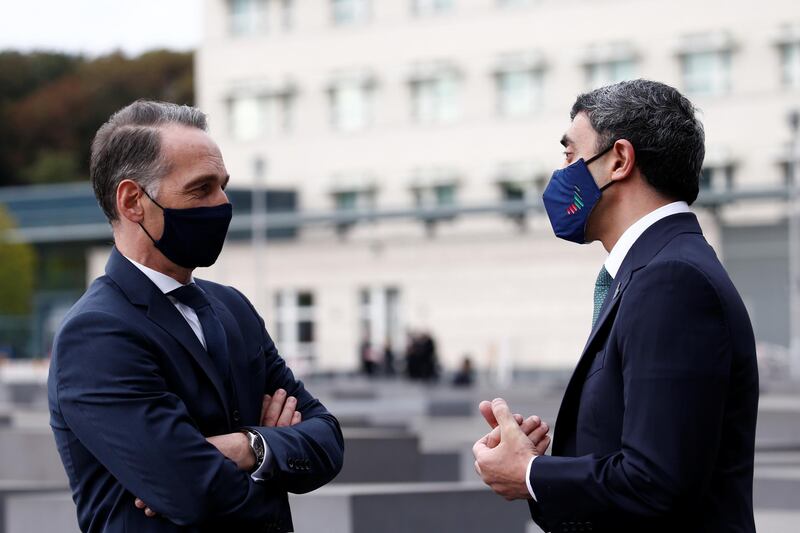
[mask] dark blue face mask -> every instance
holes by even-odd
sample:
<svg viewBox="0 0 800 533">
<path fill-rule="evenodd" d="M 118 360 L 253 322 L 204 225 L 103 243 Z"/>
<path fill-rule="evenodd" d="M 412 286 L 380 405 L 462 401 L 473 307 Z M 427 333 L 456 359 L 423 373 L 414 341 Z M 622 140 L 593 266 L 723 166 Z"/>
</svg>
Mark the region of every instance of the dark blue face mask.
<svg viewBox="0 0 800 533">
<path fill-rule="evenodd" d="M 556 236 L 563 239 L 580 244 L 586 244 L 585 230 L 590 214 L 599 200 L 603 191 L 612 185 L 613 181 L 601 188 L 597 186 L 592 175 L 586 166 L 601 157 L 613 147 L 613 144 L 585 162 L 582 158 L 567 167 L 554 171 L 550 181 L 543 194 L 543 203 Z"/>
<path fill-rule="evenodd" d="M 161 237 L 157 242 L 140 222 L 139 224 L 160 252 L 172 262 L 182 267 L 191 269 L 210 266 L 215 263 L 222 249 L 232 217 L 232 203 L 227 203 L 216 206 L 179 209 L 164 208 L 145 192 L 144 193 L 156 206 L 162 209 L 164 218 L 164 229 Z"/>
</svg>

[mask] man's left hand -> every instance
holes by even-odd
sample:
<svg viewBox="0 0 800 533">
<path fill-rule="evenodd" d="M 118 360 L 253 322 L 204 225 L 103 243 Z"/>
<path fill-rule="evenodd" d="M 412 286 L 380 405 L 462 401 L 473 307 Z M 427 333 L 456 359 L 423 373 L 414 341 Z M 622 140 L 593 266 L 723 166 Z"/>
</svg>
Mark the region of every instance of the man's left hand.
<svg viewBox="0 0 800 533">
<path fill-rule="evenodd" d="M 541 454 L 510 410 L 505 400 L 498 398 L 491 402 L 491 411 L 498 424 L 492 431 L 476 442 L 472 449 L 475 459 L 475 467 L 482 480 L 496 493 L 509 500 L 530 498 L 525 478 L 528 464 L 533 457 Z"/>
</svg>

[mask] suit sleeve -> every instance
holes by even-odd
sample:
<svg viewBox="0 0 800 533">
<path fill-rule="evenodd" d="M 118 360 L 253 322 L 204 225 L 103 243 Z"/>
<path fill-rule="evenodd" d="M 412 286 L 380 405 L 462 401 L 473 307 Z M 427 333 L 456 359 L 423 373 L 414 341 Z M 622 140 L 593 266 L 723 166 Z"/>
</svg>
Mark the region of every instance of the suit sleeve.
<svg viewBox="0 0 800 533">
<path fill-rule="evenodd" d="M 297 408 L 302 414 L 302 423 L 289 427 L 252 427 L 264 437 L 272 455 L 273 468 L 271 481 L 292 493 L 307 493 L 329 483 L 340 471 L 343 465 L 344 441 L 338 421 L 321 403 L 306 390 L 302 381 L 296 379 L 285 363 L 265 328 L 264 323 L 245 296 L 239 293 L 258 319 L 263 336 L 267 369 L 265 389 L 271 394 L 281 387 L 298 400 Z"/>
<path fill-rule="evenodd" d="M 576 458 L 541 456 L 532 464 L 530 480 L 539 500 L 531 505 L 534 512 L 550 522 L 611 517 L 632 519 L 656 517 L 690 504 L 707 489 L 720 443 L 732 349 L 724 307 L 715 289 L 702 272 L 686 262 L 674 261 L 653 264 L 638 272 L 623 297 L 615 324 L 622 362 L 625 410 L 620 450 L 605 456 L 588 455 Z"/>
<path fill-rule="evenodd" d="M 56 373 L 58 405 L 66 422 L 79 440 L 127 490 L 147 503 L 155 512 L 179 525 L 190 525 L 221 519 L 240 524 L 262 524 L 281 515 L 279 499 L 268 497 L 272 488 L 254 482 L 206 440 L 194 423 L 181 399 L 170 391 L 159 369 L 159 364 L 144 335 L 136 332 L 119 318 L 100 312 L 86 312 L 73 317 L 62 327 L 55 344 L 57 358 L 53 369 Z"/>
</svg>

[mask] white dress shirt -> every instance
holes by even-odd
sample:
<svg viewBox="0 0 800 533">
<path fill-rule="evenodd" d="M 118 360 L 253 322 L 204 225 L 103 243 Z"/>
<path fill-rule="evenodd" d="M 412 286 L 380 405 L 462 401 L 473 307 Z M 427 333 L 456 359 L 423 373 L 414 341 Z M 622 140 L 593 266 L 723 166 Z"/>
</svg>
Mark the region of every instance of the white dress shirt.
<svg viewBox="0 0 800 533">
<path fill-rule="evenodd" d="M 675 214 L 691 212 L 686 201 L 677 201 L 661 207 L 647 214 L 626 229 L 612 249 L 607 258 L 604 265 L 610 276 L 616 278 L 618 271 L 631 248 L 639 238 L 647 229 L 660 220 Z M 532 464 L 537 457 L 533 457 L 528 464 L 526 472 L 526 484 L 529 492 L 534 501 L 538 501 L 533 490 L 530 479 Z"/>
<path fill-rule="evenodd" d="M 127 259 L 153 282 L 168 298 L 186 320 L 193 331 L 204 348 L 207 348 L 205 339 L 200 321 L 194 309 L 180 302 L 168 293 L 183 286 L 180 282 L 171 277 L 152 269 L 126 257 Z M 263 444 L 265 453 L 264 458 L 261 464 L 250 476 L 256 481 L 262 481 L 273 468 L 273 459 L 271 451 L 263 437 L 259 434 Z M 194 279 L 190 278 L 188 285 L 194 283 Z"/>
</svg>

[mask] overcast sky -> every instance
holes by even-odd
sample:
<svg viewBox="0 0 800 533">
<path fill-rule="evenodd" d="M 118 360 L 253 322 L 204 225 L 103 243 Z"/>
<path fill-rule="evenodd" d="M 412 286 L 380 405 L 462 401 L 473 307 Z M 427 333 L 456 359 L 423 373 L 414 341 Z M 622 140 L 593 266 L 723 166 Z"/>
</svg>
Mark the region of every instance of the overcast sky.
<svg viewBox="0 0 800 533">
<path fill-rule="evenodd" d="M 199 41 L 202 28 L 202 0 L 0 0 L 0 50 L 8 49 L 27 50 L 39 49 L 85 53 L 94 56 L 120 49 L 129 54 L 135 54 L 155 48 L 186 50 L 195 48 Z"/>
</svg>

